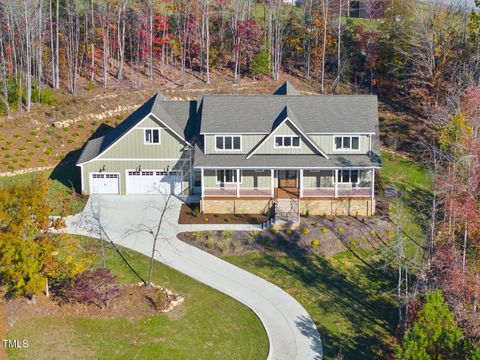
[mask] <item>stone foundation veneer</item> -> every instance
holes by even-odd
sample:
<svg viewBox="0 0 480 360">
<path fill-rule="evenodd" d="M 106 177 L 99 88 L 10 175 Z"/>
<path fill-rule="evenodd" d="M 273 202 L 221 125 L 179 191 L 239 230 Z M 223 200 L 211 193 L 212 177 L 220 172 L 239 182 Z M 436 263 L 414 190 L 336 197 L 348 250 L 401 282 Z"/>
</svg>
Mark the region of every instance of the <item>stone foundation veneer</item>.
<svg viewBox="0 0 480 360">
<path fill-rule="evenodd" d="M 301 214 L 305 214 L 308 210 L 309 215 L 329 215 L 372 216 L 375 212 L 375 200 L 369 199 L 358 199 L 353 198 L 349 199 L 314 199 L 316 200 L 304 199 L 300 199 L 300 210 Z M 236 199 L 206 199 L 202 200 L 201 207 L 204 213 L 235 214 L 263 214 L 273 206 L 273 199 Z"/>
</svg>

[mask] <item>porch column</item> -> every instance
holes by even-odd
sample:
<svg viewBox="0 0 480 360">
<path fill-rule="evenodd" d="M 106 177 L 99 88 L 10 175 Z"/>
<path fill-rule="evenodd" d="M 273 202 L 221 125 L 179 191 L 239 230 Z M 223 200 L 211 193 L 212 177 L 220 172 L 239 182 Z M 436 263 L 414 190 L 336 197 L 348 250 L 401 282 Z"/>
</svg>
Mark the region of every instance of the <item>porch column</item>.
<svg viewBox="0 0 480 360">
<path fill-rule="evenodd" d="M 239 197 L 240 197 L 240 169 L 236 169 L 236 196 Z"/>
<path fill-rule="evenodd" d="M 375 178 L 375 169 L 372 169 L 371 187 L 371 197 L 373 201 L 374 195 Z"/>
<path fill-rule="evenodd" d="M 271 169 L 271 197 L 273 198 L 275 196 L 274 191 L 275 186 L 274 183 L 275 182 L 274 177 L 274 169 Z"/>
<path fill-rule="evenodd" d="M 201 211 L 203 214 L 204 210 L 204 194 L 205 190 L 204 175 L 204 168 L 201 168 L 201 203 Z"/>
<path fill-rule="evenodd" d="M 337 198 L 338 196 L 338 169 L 335 169 L 334 180 L 335 197 Z"/>
<path fill-rule="evenodd" d="M 299 173 L 300 178 L 299 189 L 299 195 L 301 199 L 303 196 L 303 189 L 304 187 L 303 180 L 304 182 L 303 177 L 303 169 L 300 169 Z"/>
</svg>

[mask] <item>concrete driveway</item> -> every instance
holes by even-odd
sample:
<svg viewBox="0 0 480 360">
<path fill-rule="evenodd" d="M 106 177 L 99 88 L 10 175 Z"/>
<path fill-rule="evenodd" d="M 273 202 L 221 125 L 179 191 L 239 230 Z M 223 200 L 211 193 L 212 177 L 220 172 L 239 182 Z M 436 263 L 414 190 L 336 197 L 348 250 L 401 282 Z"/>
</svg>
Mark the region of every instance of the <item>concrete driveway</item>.
<svg viewBox="0 0 480 360">
<path fill-rule="evenodd" d="M 278 287 L 248 272 L 183 242 L 177 239 L 176 234 L 188 229 L 177 224 L 179 209 L 183 201 L 173 197 L 161 228 L 161 238 L 157 244 L 155 259 L 193 278 L 238 300 L 253 310 L 261 320 L 268 335 L 270 348 L 268 359 L 289 360 L 293 359 L 304 360 L 323 358 L 322 342 L 314 322 L 304 308 L 292 297 Z M 65 232 L 100 238 L 101 232 L 115 243 L 149 256 L 151 254 L 153 238 L 149 231 L 156 228 L 165 199 L 163 196 L 140 195 L 136 196 L 97 195 L 91 196 L 83 212 L 74 216 L 67 217 Z M 230 228 L 235 230 L 255 228 L 249 225 L 241 227 L 227 225 L 209 225 L 209 230 Z"/>
</svg>

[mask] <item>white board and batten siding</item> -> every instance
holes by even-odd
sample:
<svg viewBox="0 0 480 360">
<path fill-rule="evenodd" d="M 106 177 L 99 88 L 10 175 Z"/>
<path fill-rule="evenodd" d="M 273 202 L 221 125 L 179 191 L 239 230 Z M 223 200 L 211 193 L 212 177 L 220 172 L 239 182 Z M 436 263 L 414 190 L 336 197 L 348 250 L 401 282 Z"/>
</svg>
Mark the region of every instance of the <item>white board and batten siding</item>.
<svg viewBox="0 0 480 360">
<path fill-rule="evenodd" d="M 119 194 L 120 190 L 120 173 L 112 173 L 102 172 L 100 173 L 90 173 L 90 194 Z"/>
<path fill-rule="evenodd" d="M 183 175 L 181 171 L 175 171 L 145 170 L 126 170 L 126 194 L 167 194 L 182 195 L 182 183 Z"/>
</svg>

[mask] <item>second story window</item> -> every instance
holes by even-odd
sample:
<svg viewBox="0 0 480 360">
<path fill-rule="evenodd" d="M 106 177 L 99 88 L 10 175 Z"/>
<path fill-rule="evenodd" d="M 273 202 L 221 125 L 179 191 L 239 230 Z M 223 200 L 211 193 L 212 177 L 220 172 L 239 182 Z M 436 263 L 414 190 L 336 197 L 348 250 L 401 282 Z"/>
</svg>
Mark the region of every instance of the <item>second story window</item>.
<svg viewBox="0 0 480 360">
<path fill-rule="evenodd" d="M 144 142 L 146 144 L 160 144 L 160 129 L 145 129 Z"/>
<path fill-rule="evenodd" d="M 335 136 L 334 139 L 334 149 L 338 151 L 354 151 L 359 150 L 359 137 L 357 136 Z"/>
<path fill-rule="evenodd" d="M 216 149 L 217 150 L 237 151 L 241 150 L 241 137 L 239 136 L 222 135 L 220 136 L 217 135 L 216 137 L 215 135 Z"/>
<path fill-rule="evenodd" d="M 275 136 L 275 145 L 273 145 L 277 148 L 299 148 L 300 146 L 300 137 L 298 136 L 287 135 L 285 136 Z"/>
</svg>

